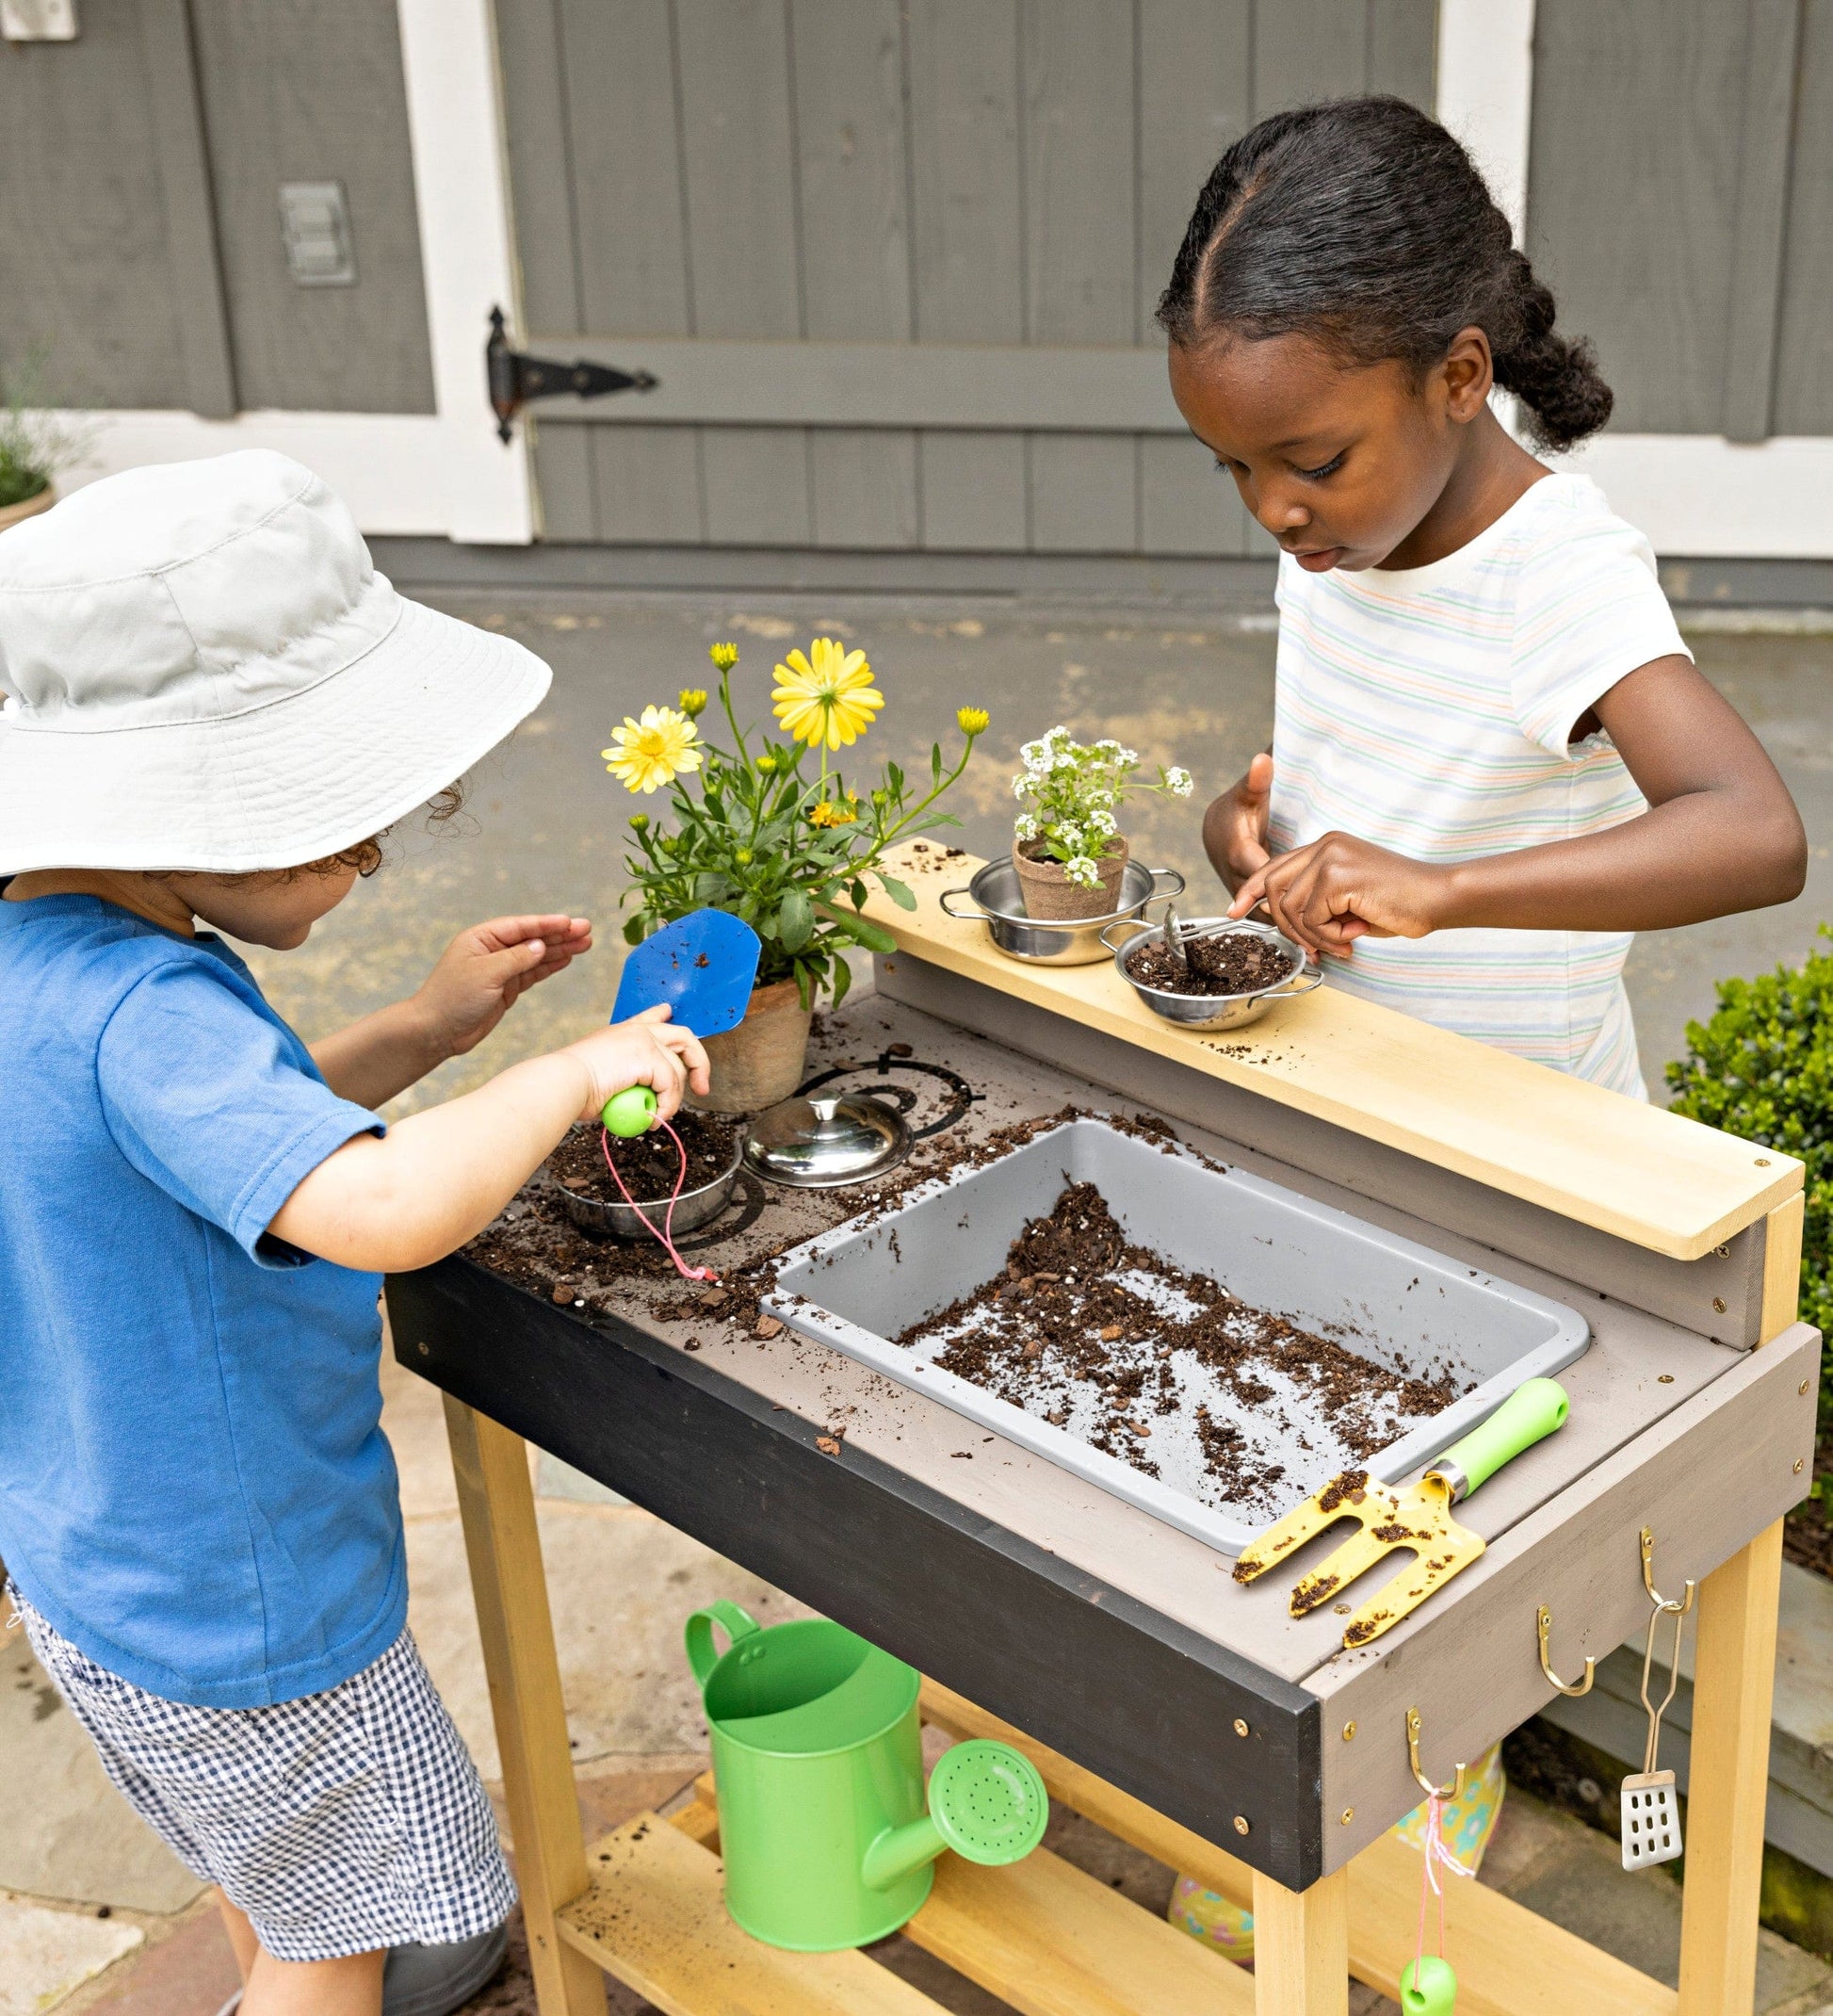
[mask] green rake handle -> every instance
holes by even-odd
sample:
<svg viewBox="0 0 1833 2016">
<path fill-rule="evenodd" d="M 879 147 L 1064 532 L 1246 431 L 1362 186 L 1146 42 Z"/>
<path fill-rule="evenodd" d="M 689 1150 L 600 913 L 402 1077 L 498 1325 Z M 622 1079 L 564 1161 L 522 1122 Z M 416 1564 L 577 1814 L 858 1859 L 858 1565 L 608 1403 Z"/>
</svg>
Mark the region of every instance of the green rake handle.
<svg viewBox="0 0 1833 2016">
<path fill-rule="evenodd" d="M 1445 1452 L 1427 1473 L 1447 1473 L 1453 1486 L 1453 1503 L 1469 1494 L 1513 1458 L 1562 1427 L 1569 1412 L 1568 1396 L 1555 1380 L 1537 1376 L 1523 1383 L 1491 1416 Z M 1461 1477 L 1464 1489 L 1454 1488 Z"/>
</svg>

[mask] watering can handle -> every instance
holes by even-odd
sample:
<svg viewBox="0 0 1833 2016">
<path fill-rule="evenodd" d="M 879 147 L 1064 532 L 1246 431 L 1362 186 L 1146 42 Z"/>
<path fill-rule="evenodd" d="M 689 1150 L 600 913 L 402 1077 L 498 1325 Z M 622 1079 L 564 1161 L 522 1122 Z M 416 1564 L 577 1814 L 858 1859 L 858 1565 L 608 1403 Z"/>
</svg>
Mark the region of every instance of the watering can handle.
<svg viewBox="0 0 1833 2016">
<path fill-rule="evenodd" d="M 713 1625 L 722 1625 L 733 1644 L 761 1629 L 754 1618 L 735 1602 L 721 1598 L 688 1618 L 685 1628 L 685 1644 L 688 1660 L 697 1684 L 704 1688 L 721 1656 L 714 1650 Z"/>
</svg>

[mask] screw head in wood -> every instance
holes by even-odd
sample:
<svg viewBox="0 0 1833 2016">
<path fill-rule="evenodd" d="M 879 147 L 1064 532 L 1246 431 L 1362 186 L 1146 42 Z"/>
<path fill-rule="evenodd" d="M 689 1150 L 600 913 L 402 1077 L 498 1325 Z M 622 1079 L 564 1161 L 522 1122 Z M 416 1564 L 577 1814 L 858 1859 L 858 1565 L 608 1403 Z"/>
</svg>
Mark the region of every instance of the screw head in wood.
<svg viewBox="0 0 1833 2016">
<path fill-rule="evenodd" d="M 1244 1719 L 1237 1717 L 1233 1723 L 1234 1732 L 1241 1738 L 1247 1738 L 1250 1733 L 1250 1726 Z"/>
<path fill-rule="evenodd" d="M 1352 1822 L 1354 1811 L 1352 1806 L 1344 1809 L 1340 1816 L 1340 1825 L 1347 1826 Z"/>
<path fill-rule="evenodd" d="M 1799 1474 L 1802 1471 L 1804 1467 L 1804 1459 L 1796 1458 L 1792 1466 L 1792 1471 L 1794 1474 Z"/>
<path fill-rule="evenodd" d="M 422 1339 L 417 1345 L 418 1354 L 424 1357 L 430 1356 L 430 1344 Z"/>
<path fill-rule="evenodd" d="M 1663 1374 L 1658 1375 L 1658 1383 L 1667 1384 L 1674 1383 L 1674 1374 Z"/>
<path fill-rule="evenodd" d="M 1246 1817 L 1239 1814 L 1233 1818 L 1233 1826 L 1236 1832 L 1240 1835 L 1244 1836 L 1250 1832 L 1250 1824 Z"/>
<path fill-rule="evenodd" d="M 1712 1307 L 1715 1312 L 1722 1314 L 1726 1312 L 1727 1305 L 1723 1297 L 1714 1296 L 1712 1300 Z"/>
<path fill-rule="evenodd" d="M 1357 1726 L 1356 1722 L 1353 1719 L 1345 1723 L 1342 1732 L 1342 1741 L 1353 1741 L 1356 1733 Z"/>
<path fill-rule="evenodd" d="M 1809 1379 L 1805 1378 L 1800 1384 L 1797 1390 L 1799 1395 L 1806 1395 L 1809 1390 Z"/>
<path fill-rule="evenodd" d="M 1769 1158 L 1760 1157 L 1755 1159 L 1757 1166 L 1771 1166 Z"/>
</svg>

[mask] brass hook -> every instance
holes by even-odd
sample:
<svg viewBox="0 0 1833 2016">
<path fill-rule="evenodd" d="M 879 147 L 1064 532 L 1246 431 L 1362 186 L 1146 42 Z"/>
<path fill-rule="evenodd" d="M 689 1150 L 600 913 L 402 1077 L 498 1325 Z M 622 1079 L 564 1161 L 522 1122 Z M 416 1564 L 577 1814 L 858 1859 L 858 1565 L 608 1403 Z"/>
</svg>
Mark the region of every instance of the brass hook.
<svg viewBox="0 0 1833 2016">
<path fill-rule="evenodd" d="M 1580 1698 L 1589 1693 L 1594 1683 L 1596 1660 L 1589 1656 L 1585 1657 L 1583 1677 L 1580 1683 L 1569 1684 L 1562 1681 L 1551 1666 L 1549 1660 L 1549 1637 L 1553 1613 L 1549 1606 L 1542 1604 L 1537 1608 L 1536 1622 L 1539 1660 L 1545 1677 L 1562 1695 L 1571 1698 Z"/>
<path fill-rule="evenodd" d="M 1683 1600 L 1678 1603 L 1663 1598 L 1652 1582 L 1652 1558 L 1655 1541 L 1651 1528 L 1645 1527 L 1640 1530 L 1639 1539 L 1642 1575 L 1646 1590 L 1657 1610 L 1683 1617 L 1693 1606 L 1696 1585 L 1692 1579 L 1685 1582 Z"/>
<path fill-rule="evenodd" d="M 1448 1788 L 1438 1787 L 1423 1773 L 1419 1759 L 1419 1741 L 1421 1719 L 1418 1707 L 1410 1707 L 1406 1712 L 1406 1725 L 1409 1764 L 1416 1780 L 1426 1794 L 1442 1801 L 1453 1800 L 1461 1797 L 1465 1788 L 1467 1766 L 1463 1762 L 1456 1764 L 1453 1784 Z"/>
</svg>

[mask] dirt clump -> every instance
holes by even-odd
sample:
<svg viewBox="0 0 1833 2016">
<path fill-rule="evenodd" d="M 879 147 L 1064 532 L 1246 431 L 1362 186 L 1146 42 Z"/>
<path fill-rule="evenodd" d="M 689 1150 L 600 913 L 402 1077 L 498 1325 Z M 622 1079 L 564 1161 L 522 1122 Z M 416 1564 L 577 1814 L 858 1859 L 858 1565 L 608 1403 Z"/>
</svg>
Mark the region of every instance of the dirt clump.
<svg viewBox="0 0 1833 2016">
<path fill-rule="evenodd" d="M 674 1191 L 681 1170 L 680 1149 L 661 1126 L 633 1138 L 608 1137 L 599 1124 L 576 1124 L 548 1159 L 547 1167 L 559 1186 L 579 1196 L 607 1204 L 626 1201 L 605 1161 L 607 1145 L 631 1197 L 640 1203 L 668 1199 Z M 688 1169 L 683 1194 L 713 1181 L 730 1168 L 738 1142 L 734 1124 L 716 1115 L 683 1111 L 670 1123 L 687 1152 Z"/>
<path fill-rule="evenodd" d="M 1178 964 L 1159 935 L 1129 951 L 1126 962 L 1127 973 L 1137 984 L 1163 992 L 1191 997 L 1224 997 L 1256 993 L 1288 979 L 1296 967 L 1289 952 L 1254 932 L 1236 932 L 1192 940 L 1184 947 L 1188 971 Z"/>
</svg>

